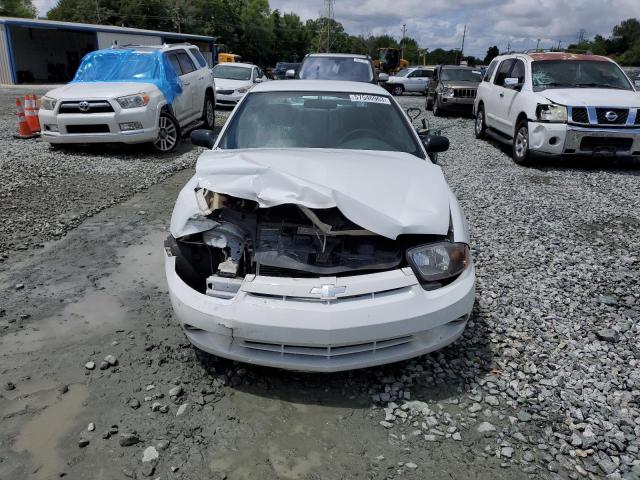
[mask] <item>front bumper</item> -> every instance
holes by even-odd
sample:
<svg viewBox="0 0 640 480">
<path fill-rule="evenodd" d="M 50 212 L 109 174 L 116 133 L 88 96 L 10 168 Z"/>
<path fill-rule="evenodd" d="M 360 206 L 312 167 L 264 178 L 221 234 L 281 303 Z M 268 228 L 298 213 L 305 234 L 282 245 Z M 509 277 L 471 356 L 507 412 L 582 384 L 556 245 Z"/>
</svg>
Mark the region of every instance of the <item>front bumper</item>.
<svg viewBox="0 0 640 480">
<path fill-rule="evenodd" d="M 124 143 L 128 144 L 150 142 L 154 141 L 158 135 L 158 123 L 155 109 L 145 107 L 128 109 L 117 109 L 113 112 L 82 114 L 83 113 L 60 114 L 55 110 L 39 110 L 39 120 L 42 127 L 42 137 L 45 141 L 58 144 L 85 143 Z M 141 129 L 126 131 L 120 130 L 120 123 L 138 122 L 142 125 Z M 109 130 L 102 132 L 90 132 L 97 125 Z M 69 133 L 70 128 L 82 130 L 86 127 L 87 133 Z M 58 131 L 52 131 L 48 130 L 48 125 L 57 125 Z"/>
<path fill-rule="evenodd" d="M 561 123 L 529 122 L 529 147 L 532 152 L 557 155 L 583 155 L 602 154 L 632 156 L 640 156 L 640 128 L 605 128 L 601 127 L 587 128 Z"/>
<path fill-rule="evenodd" d="M 246 93 L 238 93 L 234 90 L 232 94 L 222 94 L 217 91 L 216 97 L 217 105 L 230 105 L 234 106 L 243 98 Z"/>
<path fill-rule="evenodd" d="M 451 97 L 439 95 L 438 96 L 439 107 L 443 109 L 449 109 L 447 108 L 456 109 L 454 108 L 463 109 L 472 109 L 474 103 L 475 97 Z"/>
<path fill-rule="evenodd" d="M 404 360 L 439 349 L 453 342 L 462 334 L 473 307 L 475 295 L 475 271 L 472 264 L 458 279 L 445 287 L 432 291 L 424 291 L 410 268 L 360 276 L 316 279 L 297 279 L 257 276 L 248 276 L 233 299 L 221 299 L 199 293 L 185 284 L 175 271 L 175 258 L 165 251 L 165 271 L 174 312 L 187 337 L 194 346 L 215 355 L 243 362 L 293 370 L 327 372 L 362 368 Z M 348 295 L 329 301 L 308 297 L 312 287 L 329 283 L 346 287 Z"/>
</svg>

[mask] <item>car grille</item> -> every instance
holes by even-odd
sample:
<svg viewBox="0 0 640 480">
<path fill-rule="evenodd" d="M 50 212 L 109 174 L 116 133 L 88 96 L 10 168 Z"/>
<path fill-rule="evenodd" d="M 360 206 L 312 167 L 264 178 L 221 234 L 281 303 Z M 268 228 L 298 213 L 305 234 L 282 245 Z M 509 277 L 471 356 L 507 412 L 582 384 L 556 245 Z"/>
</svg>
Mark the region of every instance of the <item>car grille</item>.
<svg viewBox="0 0 640 480">
<path fill-rule="evenodd" d="M 588 124 L 589 122 L 588 113 L 586 108 L 584 107 L 575 107 L 573 108 L 572 109 L 572 121 L 576 123 Z"/>
<path fill-rule="evenodd" d="M 605 125 L 622 125 L 626 124 L 629 112 L 628 109 L 610 108 L 596 108 L 596 111 L 598 124 Z M 607 119 L 607 114 L 611 112 L 615 113 L 616 117 L 614 120 Z"/>
<path fill-rule="evenodd" d="M 88 101 L 89 106 L 88 110 L 83 110 L 79 107 L 81 102 L 70 102 L 66 101 L 61 103 L 58 112 L 60 114 L 84 114 L 101 113 L 114 112 L 113 108 L 109 102 L 105 101 Z"/>
<path fill-rule="evenodd" d="M 225 95 L 229 95 L 233 94 L 234 90 L 217 90 L 216 93 L 218 94 Z"/>
<path fill-rule="evenodd" d="M 474 98 L 476 95 L 476 89 L 474 88 L 454 88 L 454 97 L 459 98 Z"/>
<path fill-rule="evenodd" d="M 633 144 L 633 138 L 601 137 L 597 137 L 589 136 L 583 138 L 580 145 L 580 149 L 584 151 L 606 151 L 625 152 L 630 151 Z"/>
<path fill-rule="evenodd" d="M 110 132 L 108 124 L 89 124 L 87 125 L 67 125 L 66 127 L 67 133 L 72 134 L 85 134 L 106 133 Z"/>
<path fill-rule="evenodd" d="M 247 296 L 269 300 L 276 300 L 290 303 L 294 302 L 315 303 L 320 303 L 334 305 L 340 303 L 353 302 L 365 300 L 368 301 L 399 295 L 410 293 L 412 288 L 411 286 L 405 286 L 392 289 L 365 293 L 354 295 L 347 295 L 329 299 L 323 299 L 318 296 L 310 294 L 306 296 L 294 296 L 249 292 Z"/>
<path fill-rule="evenodd" d="M 324 346 L 307 346 L 260 342 L 247 340 L 241 341 L 241 345 L 245 348 L 271 354 L 279 357 L 294 356 L 292 357 L 323 358 L 329 359 L 338 357 L 342 358 L 358 356 L 380 352 L 391 353 L 392 350 L 398 350 L 414 341 L 411 335 L 382 340 L 363 343 L 337 346 L 328 345 Z"/>
</svg>

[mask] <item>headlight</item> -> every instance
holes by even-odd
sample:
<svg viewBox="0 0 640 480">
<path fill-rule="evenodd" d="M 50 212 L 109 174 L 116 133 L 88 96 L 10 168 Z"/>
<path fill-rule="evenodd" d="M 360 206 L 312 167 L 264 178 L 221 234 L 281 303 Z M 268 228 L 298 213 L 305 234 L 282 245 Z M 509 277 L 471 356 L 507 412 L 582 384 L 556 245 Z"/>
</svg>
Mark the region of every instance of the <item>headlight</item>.
<svg viewBox="0 0 640 480">
<path fill-rule="evenodd" d="M 407 257 L 409 262 L 417 276 L 426 282 L 432 282 L 444 280 L 458 275 L 469 265 L 470 261 L 469 246 L 464 243 L 455 243 L 444 241 L 436 243 L 424 245 L 407 250 Z"/>
<path fill-rule="evenodd" d="M 442 96 L 449 97 L 453 97 L 454 95 L 454 89 L 449 87 L 443 87 L 441 93 Z"/>
<path fill-rule="evenodd" d="M 148 94 L 143 92 L 138 94 L 130 95 L 116 98 L 116 100 L 123 109 L 142 107 L 147 105 L 150 98 Z"/>
<path fill-rule="evenodd" d="M 538 119 L 542 121 L 549 122 L 562 123 L 567 122 L 567 109 L 565 106 L 553 104 L 542 104 L 537 106 L 537 113 Z"/>
<path fill-rule="evenodd" d="M 245 93 L 251 88 L 247 86 L 248 87 L 243 87 L 236 89 L 237 93 Z"/>
<path fill-rule="evenodd" d="M 44 110 L 54 110 L 57 102 L 57 100 L 49 97 L 45 96 L 41 98 L 41 104 L 40 108 Z"/>
</svg>

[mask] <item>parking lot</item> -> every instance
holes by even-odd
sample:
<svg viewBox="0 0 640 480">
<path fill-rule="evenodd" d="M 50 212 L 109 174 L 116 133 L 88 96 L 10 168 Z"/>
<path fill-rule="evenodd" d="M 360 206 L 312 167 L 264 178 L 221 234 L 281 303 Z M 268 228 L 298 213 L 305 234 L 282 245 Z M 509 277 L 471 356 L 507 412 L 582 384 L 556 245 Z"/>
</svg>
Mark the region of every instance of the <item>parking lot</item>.
<svg viewBox="0 0 640 480">
<path fill-rule="evenodd" d="M 638 477 L 640 441 L 640 166 L 638 162 L 606 158 L 537 161 L 531 168 L 515 165 L 504 147 L 474 138 L 472 118 L 427 116 L 432 126 L 450 138 L 451 149 L 439 157 L 446 179 L 461 203 L 469 223 L 478 280 L 475 311 L 462 339 L 440 352 L 393 365 L 338 374 L 302 374 L 238 364 L 195 353 L 173 319 L 162 268 L 162 247 L 175 197 L 191 173 L 200 150 L 186 141 L 175 153 L 161 156 L 139 147 L 80 147 L 57 152 L 41 141 L 10 139 L 16 124 L 11 100 L 21 89 L 0 90 L 0 271 L 0 386 L 0 478 L 92 478 L 233 479 L 266 478 L 460 478 L 481 479 Z M 398 98 L 403 107 L 424 107 L 424 96 L 408 95 Z M 100 363 L 111 354 L 118 364 L 89 370 L 86 362 Z M 220 128 L 229 111 L 220 112 L 215 123 Z"/>
</svg>

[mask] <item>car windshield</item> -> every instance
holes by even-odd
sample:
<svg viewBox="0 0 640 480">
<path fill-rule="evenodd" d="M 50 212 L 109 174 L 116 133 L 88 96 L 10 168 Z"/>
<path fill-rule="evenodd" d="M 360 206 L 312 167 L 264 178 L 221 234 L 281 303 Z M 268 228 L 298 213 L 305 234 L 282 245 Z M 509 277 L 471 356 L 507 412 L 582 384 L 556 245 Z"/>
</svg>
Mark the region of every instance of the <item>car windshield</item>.
<svg viewBox="0 0 640 480">
<path fill-rule="evenodd" d="M 213 74 L 214 78 L 228 79 L 233 80 L 251 80 L 251 67 L 246 67 L 232 66 L 221 64 L 217 64 L 213 69 Z"/>
<path fill-rule="evenodd" d="M 532 62 L 532 78 L 534 91 L 539 91 L 549 88 L 608 88 L 628 90 L 633 89 L 622 71 L 617 65 L 609 61 L 575 60 L 546 60 Z"/>
<path fill-rule="evenodd" d="M 442 70 L 441 75 L 441 80 L 446 81 L 466 81 L 478 83 L 482 80 L 481 72 L 477 71 L 468 69 L 449 69 L 447 68 Z"/>
<path fill-rule="evenodd" d="M 301 67 L 299 74 L 299 79 L 340 80 L 368 82 L 373 81 L 373 72 L 369 60 L 364 58 L 344 57 L 307 57 Z"/>
<path fill-rule="evenodd" d="M 231 120 L 219 145 L 223 149 L 271 148 L 311 148 L 367 150 L 404 152 L 424 158 L 424 154 L 418 143 L 408 122 L 397 105 L 386 96 L 355 93 L 281 92 L 261 92 L 249 94 Z"/>
</svg>

